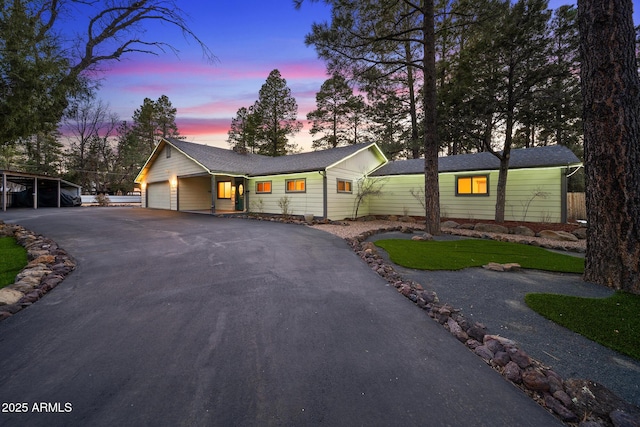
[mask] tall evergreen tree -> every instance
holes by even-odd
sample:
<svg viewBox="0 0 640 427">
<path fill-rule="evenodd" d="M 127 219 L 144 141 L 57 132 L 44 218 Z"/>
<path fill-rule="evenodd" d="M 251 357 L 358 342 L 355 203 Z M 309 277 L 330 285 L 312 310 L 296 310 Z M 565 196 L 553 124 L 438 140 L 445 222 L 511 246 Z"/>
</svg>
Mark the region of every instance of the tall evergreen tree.
<svg viewBox="0 0 640 427">
<path fill-rule="evenodd" d="M 258 124 L 256 133 L 258 145 L 258 153 L 275 157 L 285 155 L 295 151 L 297 146 L 293 143 L 289 142 L 288 137 L 298 132 L 303 124 L 297 120 L 297 114 L 298 106 L 285 80 L 276 68 L 269 75 L 259 92 L 259 98 L 253 108 L 258 119 Z"/>
<path fill-rule="evenodd" d="M 256 135 L 258 118 L 254 111 L 254 107 L 252 106 L 248 108 L 244 107 L 239 108 L 235 116 L 232 120 L 230 129 L 228 132 L 228 139 L 227 141 L 234 150 L 240 152 L 248 152 L 255 153 L 257 149 Z"/>
<path fill-rule="evenodd" d="M 422 119 L 422 148 L 425 158 L 425 227 L 427 232 L 437 235 L 440 231 L 440 213 L 438 171 L 438 156 L 439 148 L 436 111 L 435 12 L 434 0 L 426 0 L 422 2 L 399 2 L 392 0 L 375 1 L 337 0 L 328 2 L 332 7 L 332 23 L 315 23 L 306 39 L 307 44 L 314 45 L 320 56 L 337 64 L 344 63 L 358 63 L 357 67 L 362 70 L 382 64 L 388 73 L 393 73 L 393 69 L 404 70 L 409 75 L 415 71 L 420 74 L 422 84 L 421 101 L 423 114 Z M 295 2 L 300 5 L 302 0 Z"/>
<path fill-rule="evenodd" d="M 546 0 L 519 0 L 513 4 L 509 1 L 495 3 L 493 19 L 485 19 L 472 27 L 473 34 L 460 54 L 458 74 L 467 89 L 462 98 L 466 110 L 465 114 L 468 124 L 474 127 L 478 142 L 500 160 L 500 164 L 496 195 L 495 220 L 499 222 L 504 221 L 505 212 L 506 188 L 510 156 L 518 126 L 530 120 L 542 86 L 546 83 L 555 70 L 549 63 L 550 44 L 548 26 L 550 16 Z"/>
<path fill-rule="evenodd" d="M 636 64 L 635 47 L 635 35 L 632 16 L 633 5 L 631 0 L 578 0 L 578 13 L 582 64 L 581 69 L 581 85 L 584 104 L 583 110 L 587 217 L 588 222 L 587 243 L 584 279 L 590 281 L 640 295 L 640 167 L 640 81 Z"/>
<path fill-rule="evenodd" d="M 356 97 L 344 77 L 337 73 L 324 82 L 316 96 L 316 103 L 317 109 L 308 113 L 307 118 L 312 124 L 310 131 L 312 136 L 321 135 L 319 139 L 314 139 L 312 147 L 316 149 L 334 148 L 340 145 L 353 144 L 358 142 L 358 132 L 362 121 L 354 121 L 354 118 L 360 118 L 364 105 L 361 95 Z"/>
<path fill-rule="evenodd" d="M 58 40 L 45 31 L 45 27 L 29 9 L 27 2 L 16 0 L 0 2 L 0 144 L 4 146 L 27 140 L 33 135 L 48 134 L 55 129 L 64 109 L 71 87 L 64 87 L 59 83 L 64 77 L 69 64 Z"/>
<path fill-rule="evenodd" d="M 177 109 L 173 107 L 169 99 L 166 95 L 161 95 L 156 102 L 146 97 L 142 105 L 134 111 L 133 118 L 133 131 L 137 133 L 139 141 L 146 147 L 147 155 L 150 155 L 154 148 L 160 138 L 180 138 L 178 127 L 175 122 L 176 118 Z"/>
</svg>

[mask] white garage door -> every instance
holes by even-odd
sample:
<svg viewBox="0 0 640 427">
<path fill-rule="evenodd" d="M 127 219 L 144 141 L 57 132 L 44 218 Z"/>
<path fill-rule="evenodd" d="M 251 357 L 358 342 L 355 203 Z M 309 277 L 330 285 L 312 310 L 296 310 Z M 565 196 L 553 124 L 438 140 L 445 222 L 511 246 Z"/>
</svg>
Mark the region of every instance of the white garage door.
<svg viewBox="0 0 640 427">
<path fill-rule="evenodd" d="M 163 183 L 155 183 L 147 185 L 147 207 L 152 208 L 166 209 L 170 209 L 170 189 L 168 181 Z"/>
</svg>

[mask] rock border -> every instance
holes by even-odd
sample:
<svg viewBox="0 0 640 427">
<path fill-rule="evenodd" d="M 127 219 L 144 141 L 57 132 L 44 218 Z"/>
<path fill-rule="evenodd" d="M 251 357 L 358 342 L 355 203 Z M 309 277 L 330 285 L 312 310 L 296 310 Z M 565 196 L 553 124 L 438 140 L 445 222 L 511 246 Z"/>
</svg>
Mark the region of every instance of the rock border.
<svg viewBox="0 0 640 427">
<path fill-rule="evenodd" d="M 516 342 L 501 336 L 488 334 L 486 326 L 478 322 L 469 322 L 460 310 L 440 301 L 436 293 L 427 291 L 417 282 L 405 279 L 377 253 L 377 248 L 373 242 L 367 242 L 366 239 L 376 234 L 397 231 L 409 233 L 425 231 L 402 226 L 367 231 L 354 238 L 345 239 L 354 251 L 378 274 L 435 320 L 484 361 L 517 387 L 566 424 L 582 427 L 636 427 L 640 426 L 640 408 L 628 403 L 600 384 L 584 379 L 571 379 L 563 380 L 555 371 L 527 355 Z M 480 237 L 502 240 L 500 236 L 495 237 L 484 234 Z"/>
<path fill-rule="evenodd" d="M 23 246 L 27 251 L 28 264 L 18 274 L 13 284 L 0 289 L 0 322 L 32 304 L 57 286 L 68 275 L 75 269 L 76 263 L 68 253 L 51 240 L 26 229 L 22 226 L 7 224 L 0 220 L 0 236 L 14 237 L 19 245 Z"/>
</svg>

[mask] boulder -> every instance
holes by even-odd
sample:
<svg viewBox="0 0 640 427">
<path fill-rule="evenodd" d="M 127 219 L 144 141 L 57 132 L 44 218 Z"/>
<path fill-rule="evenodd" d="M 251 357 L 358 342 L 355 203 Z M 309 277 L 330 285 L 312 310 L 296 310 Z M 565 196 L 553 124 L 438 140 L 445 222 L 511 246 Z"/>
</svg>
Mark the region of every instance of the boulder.
<svg viewBox="0 0 640 427">
<path fill-rule="evenodd" d="M 0 289 L 0 305 L 9 305 L 17 303 L 24 295 L 24 294 L 16 290 L 4 287 L 6 288 Z"/>
<path fill-rule="evenodd" d="M 541 230 L 537 236 L 543 238 L 551 240 L 564 241 L 578 241 L 578 238 L 574 235 L 570 233 L 562 231 L 546 230 Z"/>
<path fill-rule="evenodd" d="M 426 241 L 433 240 L 433 236 L 431 234 L 427 233 L 423 233 L 423 234 L 414 236 L 410 239 L 412 240 L 419 241 Z"/>
<path fill-rule="evenodd" d="M 441 224 L 441 228 L 451 228 L 455 229 L 460 227 L 460 224 L 454 221 L 446 221 L 442 223 Z"/>
<path fill-rule="evenodd" d="M 521 383 L 522 379 L 522 372 L 518 365 L 515 362 L 511 361 L 505 365 L 504 369 L 503 374 L 505 378 L 514 383 Z"/>
<path fill-rule="evenodd" d="M 506 227 L 498 224 L 478 223 L 474 226 L 474 231 L 485 232 L 498 233 L 505 234 L 509 234 L 509 229 Z"/>
<path fill-rule="evenodd" d="M 529 227 L 523 226 L 517 226 L 510 229 L 510 233 L 515 235 L 533 237 L 535 236 L 535 232 L 531 229 Z"/>
<path fill-rule="evenodd" d="M 522 381 L 525 386 L 529 389 L 535 391 L 549 391 L 550 387 L 549 382 L 546 376 L 542 373 L 535 369 L 529 369 L 524 371 L 522 375 Z"/>
<path fill-rule="evenodd" d="M 580 240 L 585 240 L 586 238 L 587 229 L 585 227 L 581 227 L 572 231 L 572 234 L 578 238 Z"/>
</svg>

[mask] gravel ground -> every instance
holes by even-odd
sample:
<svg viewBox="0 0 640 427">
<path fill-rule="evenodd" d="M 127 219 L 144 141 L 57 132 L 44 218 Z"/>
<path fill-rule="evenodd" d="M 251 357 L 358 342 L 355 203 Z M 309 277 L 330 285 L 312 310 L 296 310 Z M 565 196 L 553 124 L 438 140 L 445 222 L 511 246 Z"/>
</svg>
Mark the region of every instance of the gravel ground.
<svg viewBox="0 0 640 427">
<path fill-rule="evenodd" d="M 435 291 L 441 302 L 448 303 L 461 310 L 466 317 L 485 324 L 490 334 L 502 335 L 519 343 L 522 349 L 536 359 L 555 370 L 565 379 L 574 378 L 588 379 L 601 383 L 630 403 L 640 407 L 640 362 L 602 346 L 548 320 L 529 309 L 524 302 L 524 294 L 532 292 L 555 293 L 588 297 L 606 297 L 613 292 L 608 288 L 583 281 L 579 275 L 561 274 L 530 270 L 522 270 L 518 272 L 496 272 L 478 268 L 471 268 L 456 272 L 444 271 L 429 272 L 409 269 L 394 265 L 394 269 L 404 277 L 420 283 L 425 289 Z M 421 228 L 421 224 L 387 221 L 368 221 L 364 222 L 348 222 L 344 225 L 315 225 L 314 227 L 344 238 L 354 237 L 366 231 L 403 226 Z M 373 241 L 385 238 L 411 238 L 411 234 L 393 232 L 374 235 L 367 240 Z M 585 241 L 564 245 L 573 250 L 584 251 Z M 469 230 L 442 230 L 461 235 L 473 235 Z M 534 238 L 516 238 L 510 235 L 511 240 L 530 241 Z M 380 248 L 379 253 L 391 264 L 386 253 Z M 436 238 L 449 239 L 457 237 L 445 234 Z M 552 243 L 536 238 L 539 243 Z"/>
</svg>

